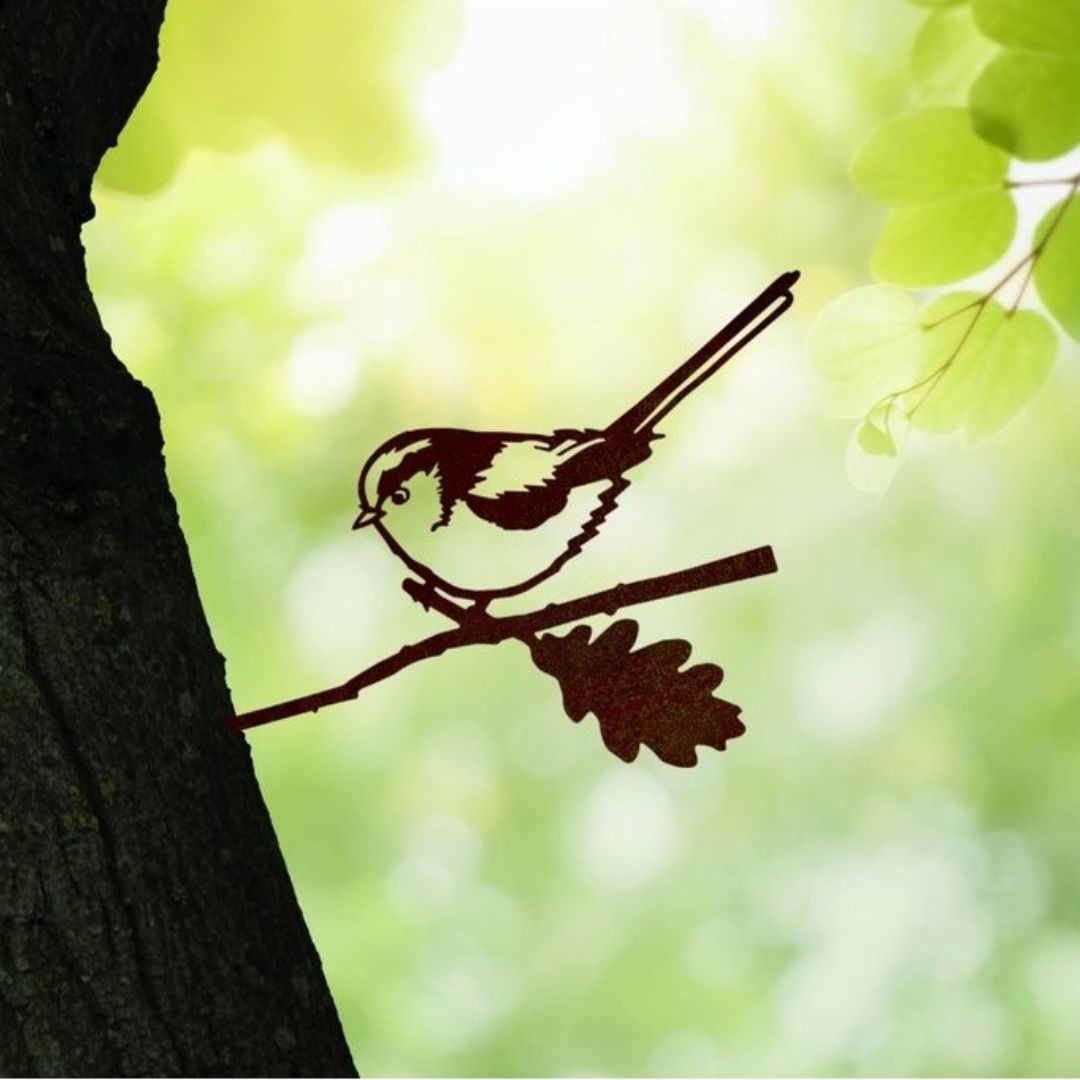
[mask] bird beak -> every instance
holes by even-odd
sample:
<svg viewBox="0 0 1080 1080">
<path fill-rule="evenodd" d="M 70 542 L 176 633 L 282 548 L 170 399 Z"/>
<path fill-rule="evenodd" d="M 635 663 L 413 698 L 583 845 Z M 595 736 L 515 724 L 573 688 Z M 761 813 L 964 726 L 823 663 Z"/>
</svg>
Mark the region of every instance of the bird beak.
<svg viewBox="0 0 1080 1080">
<path fill-rule="evenodd" d="M 363 508 L 358 516 L 351 527 L 355 530 L 371 525 L 382 517 L 382 512 L 375 509 Z"/>
</svg>

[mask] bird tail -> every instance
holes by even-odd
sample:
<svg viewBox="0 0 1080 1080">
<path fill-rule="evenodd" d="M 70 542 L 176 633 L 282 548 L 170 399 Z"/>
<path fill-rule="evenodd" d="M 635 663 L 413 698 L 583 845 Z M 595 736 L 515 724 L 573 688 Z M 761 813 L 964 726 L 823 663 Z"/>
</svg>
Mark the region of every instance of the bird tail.
<svg viewBox="0 0 1080 1080">
<path fill-rule="evenodd" d="M 648 394 L 606 428 L 608 434 L 627 435 L 648 433 L 687 396 L 789 308 L 793 302 L 792 287 L 800 276 L 798 271 L 789 271 L 775 280 L 723 328 Z"/>
</svg>

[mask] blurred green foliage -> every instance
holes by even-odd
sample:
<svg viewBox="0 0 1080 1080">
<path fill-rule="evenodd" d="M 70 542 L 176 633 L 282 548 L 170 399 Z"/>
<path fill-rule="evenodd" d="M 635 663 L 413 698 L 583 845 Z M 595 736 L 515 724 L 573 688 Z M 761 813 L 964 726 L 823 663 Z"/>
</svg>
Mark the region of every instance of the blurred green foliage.
<svg viewBox="0 0 1080 1080">
<path fill-rule="evenodd" d="M 158 190 L 172 178 L 192 147 L 235 152 L 281 134 L 296 150 L 312 160 L 368 172 L 388 171 L 414 159 L 420 150 L 407 116 L 405 86 L 421 72 L 446 59 L 456 36 L 459 8 L 456 0 L 415 0 L 386 4 L 348 0 L 321 0 L 317 9 L 285 0 L 187 0 L 169 3 L 160 39 L 160 68 L 115 147 L 104 159 L 96 181 L 118 190 L 146 194 Z"/>
<path fill-rule="evenodd" d="M 259 778 L 361 1071 L 375 1075 L 1058 1074 L 1080 1061 L 1080 863 L 1076 858 L 1080 613 L 1077 579 L 1080 368 L 1073 346 L 1016 422 L 970 451 L 915 455 L 881 502 L 853 491 L 837 465 L 847 433 L 826 415 L 827 395 L 852 389 L 811 373 L 805 331 L 820 307 L 860 283 L 881 218 L 846 175 L 852 149 L 912 94 L 907 66 L 920 12 L 890 0 L 710 0 L 641 6 L 491 0 L 466 4 L 456 47 L 431 74 L 425 26 L 366 37 L 331 4 L 308 10 L 312 25 L 259 51 L 228 47 L 228 66 L 260 110 L 288 96 L 297 70 L 329 66 L 314 41 L 360 58 L 340 79 L 359 139 L 388 128 L 424 152 L 395 156 L 398 172 L 346 168 L 348 154 L 308 154 L 323 119 L 310 103 L 242 135 L 170 159 L 146 148 L 147 168 L 172 180 L 147 199 L 100 186 L 86 239 L 92 282 L 117 352 L 155 393 L 165 430 L 167 463 L 206 609 L 241 711 L 333 683 L 439 625 L 400 593 L 401 568 L 371 537 L 350 531 L 359 464 L 387 434 L 427 423 L 534 429 L 605 422 L 692 350 L 781 269 L 803 268 L 796 309 L 679 412 L 602 536 L 544 591 L 554 598 L 773 542 L 780 575 L 640 609 L 643 637 L 684 636 L 728 673 L 719 693 L 743 704 L 748 733 L 691 771 L 666 768 L 645 751 L 629 766 L 604 751 L 592 717 L 575 726 L 562 714 L 558 690 L 515 644 L 448 655 L 367 691 L 359 701 L 252 733 Z M 189 100 L 181 75 L 230 41 L 216 23 L 165 56 L 156 88 L 169 115 L 215 116 L 224 104 Z M 894 289 L 869 298 L 898 329 L 911 378 L 921 371 L 922 303 Z M 885 394 L 890 354 L 872 320 L 840 366 Z M 395 21 L 397 5 L 359 5 L 356 19 Z"/>
<path fill-rule="evenodd" d="M 868 325 L 874 325 L 875 371 L 884 372 L 892 356 L 894 369 L 881 394 L 860 403 L 864 416 L 851 445 L 854 478 L 873 488 L 885 485 L 895 473 L 895 466 L 867 463 L 863 456 L 896 457 L 912 428 L 941 432 L 965 428 L 970 438 L 988 434 L 1017 413 L 1040 389 L 1057 350 L 1054 328 L 1038 311 L 1021 309 L 1032 280 L 1045 307 L 1065 331 L 1077 339 L 1075 266 L 1079 255 L 1080 228 L 1069 211 L 1080 183 L 1065 157 L 1080 146 L 1080 124 L 1074 104 L 1080 90 L 1080 7 L 1072 0 L 951 0 L 927 14 L 912 46 L 912 76 L 921 107 L 885 121 L 867 139 L 852 162 L 852 177 L 863 190 L 892 208 L 870 263 L 879 281 L 910 287 L 942 285 L 972 277 L 1014 252 L 1013 261 L 995 277 L 974 281 L 986 291 L 947 293 L 926 310 L 944 312 L 951 332 L 912 335 L 902 320 L 894 324 L 898 334 L 890 349 L 879 292 L 863 291 L 841 299 L 827 312 L 813 342 L 817 364 L 827 378 L 844 380 L 853 338 L 865 339 Z M 1066 188 L 1066 199 L 1049 210 L 1018 253 L 1017 223 L 1039 205 L 1037 193 Z M 1013 158 L 1032 163 L 1057 158 L 1049 173 L 1016 173 Z M 910 381 L 911 349 L 921 352 L 916 381 Z"/>
<path fill-rule="evenodd" d="M 966 104 L 968 88 L 996 50 L 996 44 L 981 34 L 970 4 L 960 3 L 938 9 L 925 19 L 912 45 L 911 70 L 914 87 L 920 101 L 929 104 Z"/>
</svg>

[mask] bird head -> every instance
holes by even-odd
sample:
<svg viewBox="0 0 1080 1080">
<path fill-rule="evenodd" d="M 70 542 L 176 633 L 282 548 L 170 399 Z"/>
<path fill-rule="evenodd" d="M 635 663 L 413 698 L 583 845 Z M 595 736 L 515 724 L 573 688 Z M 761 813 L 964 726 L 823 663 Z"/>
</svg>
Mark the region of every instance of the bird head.
<svg viewBox="0 0 1080 1080">
<path fill-rule="evenodd" d="M 439 485 L 436 470 L 439 463 L 432 439 L 422 432 L 406 432 L 387 441 L 372 453 L 360 473 L 358 488 L 360 512 L 353 524 L 354 530 L 377 523 L 381 529 L 392 532 L 414 521 L 424 520 L 429 525 L 440 517 Z"/>
</svg>

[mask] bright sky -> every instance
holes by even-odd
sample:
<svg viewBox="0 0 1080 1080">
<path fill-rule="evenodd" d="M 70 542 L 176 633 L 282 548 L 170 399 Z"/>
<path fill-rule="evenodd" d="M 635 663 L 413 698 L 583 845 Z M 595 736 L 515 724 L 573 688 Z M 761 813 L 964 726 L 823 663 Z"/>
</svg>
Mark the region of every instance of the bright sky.
<svg viewBox="0 0 1080 1080">
<path fill-rule="evenodd" d="M 672 39 L 673 11 L 696 12 L 713 32 L 743 49 L 765 44 L 782 30 L 782 0 L 682 0 L 682 4 L 647 4 L 626 0 L 592 0 L 570 4 L 553 0 L 468 0 L 465 36 L 451 63 L 428 79 L 420 111 L 438 155 L 442 173 L 451 183 L 466 189 L 507 193 L 528 199 L 548 198 L 571 190 L 608 161 L 619 135 L 638 128 L 678 127 L 690 106 L 678 76 L 678 52 Z"/>
</svg>

